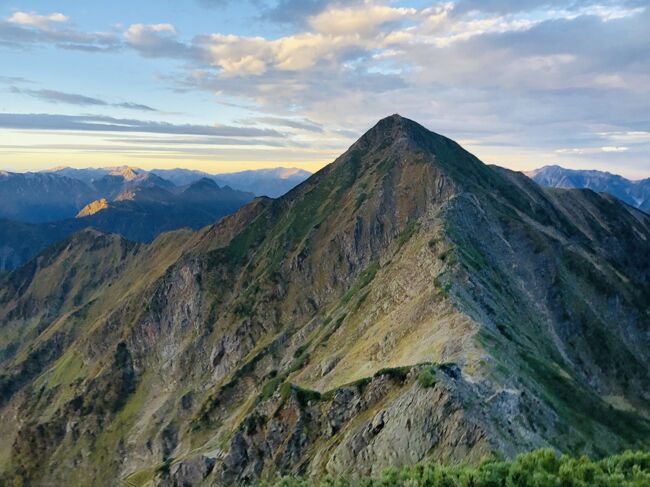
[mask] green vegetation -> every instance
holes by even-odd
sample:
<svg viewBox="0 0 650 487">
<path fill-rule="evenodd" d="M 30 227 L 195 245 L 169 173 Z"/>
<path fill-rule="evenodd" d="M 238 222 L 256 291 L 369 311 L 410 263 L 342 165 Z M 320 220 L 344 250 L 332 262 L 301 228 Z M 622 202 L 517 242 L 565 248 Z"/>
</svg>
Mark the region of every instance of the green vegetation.
<svg viewBox="0 0 650 487">
<path fill-rule="evenodd" d="M 460 465 L 454 466 L 443 466 L 433 463 L 422 463 L 407 467 L 386 469 L 378 478 L 368 478 L 352 481 L 328 477 L 319 482 L 286 478 L 271 484 L 262 485 L 278 487 L 456 487 L 643 487 L 650 485 L 650 452 L 628 452 L 598 460 L 593 460 L 585 456 L 577 458 L 564 455 L 559 457 L 552 449 L 543 449 L 520 455 L 514 461 L 486 460 L 477 466 Z"/>
<path fill-rule="evenodd" d="M 412 367 L 413 366 L 401 366 L 403 367 L 385 368 L 381 369 L 377 371 L 374 375 L 374 377 L 387 376 L 392 379 L 402 382 L 405 380 Z"/>
<path fill-rule="evenodd" d="M 421 225 L 420 222 L 410 221 L 402 232 L 397 237 L 399 249 L 400 248 L 409 241 L 414 234 L 420 229 Z"/>
<path fill-rule="evenodd" d="M 372 262 L 359 276 L 356 282 L 350 290 L 346 293 L 342 299 L 343 304 L 347 304 L 357 292 L 367 286 L 374 278 L 376 274 L 379 269 L 379 262 Z"/>
<path fill-rule="evenodd" d="M 262 402 L 270 398 L 277 389 L 284 381 L 287 377 L 283 375 L 281 376 L 277 376 L 271 379 L 265 383 L 257 399 L 258 403 Z"/>
<path fill-rule="evenodd" d="M 431 366 L 425 368 L 421 370 L 418 376 L 418 382 L 422 388 L 427 388 L 432 387 L 436 384 L 435 372 L 435 368 Z"/>
<path fill-rule="evenodd" d="M 365 192 L 363 192 L 358 195 L 356 200 L 355 203 L 355 211 L 359 209 L 368 197 L 368 194 Z"/>
<path fill-rule="evenodd" d="M 321 398 L 321 394 L 317 391 L 306 389 L 290 383 L 286 381 L 280 388 L 280 393 L 282 401 L 284 402 L 288 399 L 293 391 L 299 404 L 303 407 L 307 405 L 311 401 L 319 401 Z"/>
</svg>

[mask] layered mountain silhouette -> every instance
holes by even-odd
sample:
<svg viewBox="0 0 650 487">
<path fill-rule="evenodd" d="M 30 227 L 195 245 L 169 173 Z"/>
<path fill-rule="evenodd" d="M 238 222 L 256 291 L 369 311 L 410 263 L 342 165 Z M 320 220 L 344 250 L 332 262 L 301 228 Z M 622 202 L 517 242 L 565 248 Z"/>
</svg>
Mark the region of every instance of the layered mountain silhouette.
<svg viewBox="0 0 650 487">
<path fill-rule="evenodd" d="M 235 211 L 253 199 L 253 195 L 226 187 L 219 187 L 213 180 L 201 179 L 184 188 L 170 191 L 155 184 L 128 186 L 110 200 L 104 198 L 91 202 L 79 211 L 76 217 L 56 222 L 33 224 L 4 220 L 0 220 L 0 270 L 10 270 L 22 264 L 50 245 L 84 228 L 93 228 L 106 233 L 118 234 L 129 240 L 140 242 L 150 242 L 161 233 L 181 228 L 198 229 L 215 222 L 220 218 Z"/>
<path fill-rule="evenodd" d="M 13 173 L 0 170 L 0 218 L 27 223 L 51 222 L 73 217 L 89 203 L 102 199 L 112 200 L 125 191 L 140 187 L 165 189 L 171 192 L 178 192 L 202 179 L 210 179 L 219 185 L 260 196 L 279 197 L 307 178 L 311 173 L 300 169 L 284 168 L 263 169 L 224 174 L 210 174 L 205 172 L 182 169 L 148 171 L 127 166 L 122 167 L 77 169 L 66 167 L 60 167 L 47 171 L 36 173 Z"/>
<path fill-rule="evenodd" d="M 281 168 L 217 175 L 183 169 L 146 171 L 132 167 L 124 166 L 111 168 L 81 169 L 62 167 L 40 173 L 0 173 L 0 272 L 13 269 L 24 263 L 46 247 L 83 228 L 92 227 L 108 233 L 117 233 L 132 241 L 149 242 L 162 232 L 184 227 L 198 229 L 237 209 L 256 195 L 279 196 L 304 180 L 310 174 L 302 170 Z"/>
<path fill-rule="evenodd" d="M 96 194 L 94 190 L 81 180 L 44 173 L 12 173 L 1 171 L 0 176 L 0 218 L 30 223 L 39 223 L 59 220 L 73 216 L 84 206 L 95 199 Z"/>
<path fill-rule="evenodd" d="M 547 187 L 564 188 L 585 188 L 600 192 L 606 192 L 620 199 L 630 205 L 650 213 L 650 178 L 639 180 L 630 180 L 617 175 L 606 172 L 593 170 L 573 170 L 554 165 L 543 167 L 539 169 L 525 173 L 539 184 Z"/>
<path fill-rule="evenodd" d="M 200 232 L 181 231 L 162 234 L 150 244 L 134 244 L 118 236 L 85 230 L 52 247 L 3 279 L 0 289 L 0 463 L 4 483 L 56 485 L 238 485 L 285 475 L 356 477 L 429 458 L 442 462 L 476 461 L 493 452 L 508 457 L 540 446 L 596 454 L 650 446 L 650 260 L 650 217 L 610 196 L 587 190 L 544 189 L 521 173 L 487 166 L 454 142 L 396 114 L 380 121 L 339 158 L 279 199 L 258 198 Z"/>
<path fill-rule="evenodd" d="M 257 196 L 280 197 L 309 177 L 311 173 L 299 168 L 276 168 L 252 170 L 230 173 L 214 174 L 184 169 L 160 170 L 153 170 L 152 173 L 171 181 L 178 186 L 187 185 L 201 178 L 213 179 L 218 185 L 229 186 L 235 189 L 252 193 Z"/>
</svg>

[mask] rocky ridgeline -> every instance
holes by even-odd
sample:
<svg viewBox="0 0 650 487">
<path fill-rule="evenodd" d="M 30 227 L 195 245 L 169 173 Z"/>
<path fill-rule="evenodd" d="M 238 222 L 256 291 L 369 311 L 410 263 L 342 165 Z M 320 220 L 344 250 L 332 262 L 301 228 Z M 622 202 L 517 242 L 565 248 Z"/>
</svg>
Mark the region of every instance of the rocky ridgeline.
<svg viewBox="0 0 650 487">
<path fill-rule="evenodd" d="M 280 199 L 260 198 L 202 231 L 164 234 L 150 244 L 129 244 L 118 237 L 83 231 L 7 277 L 0 288 L 1 422 L 0 463 L 5 483 L 129 485 L 233 485 L 290 474 L 318 478 L 328 473 L 353 478 L 428 459 L 445 462 L 476 461 L 492 451 L 508 457 L 540 447 L 599 454 L 626 448 L 647 448 L 650 436 L 648 310 L 650 295 L 650 217 L 611 198 L 588 191 L 543 189 L 521 174 L 487 167 L 452 141 L 397 115 L 381 121 L 339 158 Z"/>
</svg>

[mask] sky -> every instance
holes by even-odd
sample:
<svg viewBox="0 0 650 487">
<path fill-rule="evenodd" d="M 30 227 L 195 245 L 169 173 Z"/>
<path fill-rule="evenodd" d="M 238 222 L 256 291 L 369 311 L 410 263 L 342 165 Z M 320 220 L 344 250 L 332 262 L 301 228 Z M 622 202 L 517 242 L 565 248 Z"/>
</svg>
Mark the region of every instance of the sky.
<svg viewBox="0 0 650 487">
<path fill-rule="evenodd" d="M 572 168 L 605 170 L 632 178 L 650 177 L 650 0 L 459 0 L 444 2 L 413 0 L 183 0 L 1 0 L 0 5 L 0 168 L 17 171 L 39 170 L 61 165 L 78 167 L 132 165 L 147 168 L 187 167 L 215 173 L 287 165 L 313 171 L 332 161 L 380 118 L 397 112 L 455 140 L 484 161 L 523 171 L 554 163 Z"/>
</svg>

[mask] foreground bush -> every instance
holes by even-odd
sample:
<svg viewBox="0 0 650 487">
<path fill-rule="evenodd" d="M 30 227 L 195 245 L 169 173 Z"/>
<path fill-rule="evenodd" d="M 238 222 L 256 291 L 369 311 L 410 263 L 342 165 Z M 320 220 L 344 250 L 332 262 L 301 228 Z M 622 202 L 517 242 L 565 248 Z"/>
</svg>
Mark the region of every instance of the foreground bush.
<svg viewBox="0 0 650 487">
<path fill-rule="evenodd" d="M 387 469 L 379 478 L 368 478 L 352 481 L 328 478 L 318 482 L 286 478 L 269 485 L 276 487 L 482 487 L 650 487 L 650 452 L 627 452 L 598 460 L 593 460 L 585 456 L 578 458 L 557 455 L 552 449 L 542 449 L 518 456 L 514 461 L 486 460 L 478 466 L 443 466 L 432 463 L 423 463 L 408 467 Z"/>
</svg>

